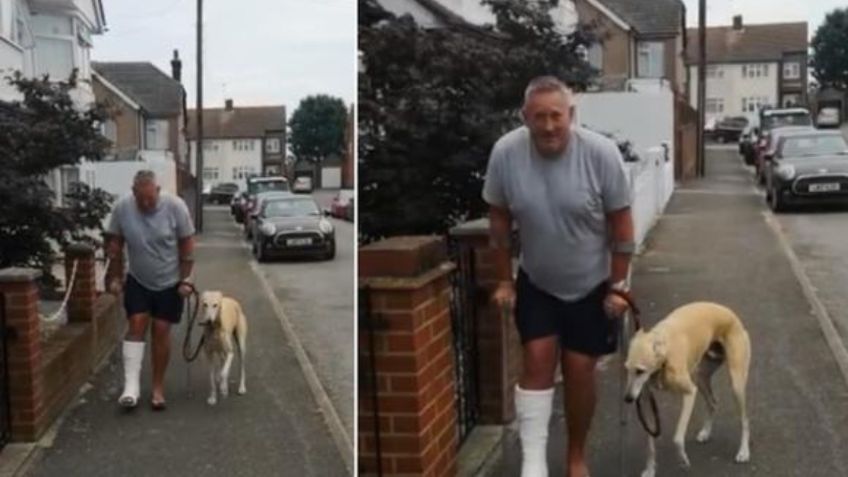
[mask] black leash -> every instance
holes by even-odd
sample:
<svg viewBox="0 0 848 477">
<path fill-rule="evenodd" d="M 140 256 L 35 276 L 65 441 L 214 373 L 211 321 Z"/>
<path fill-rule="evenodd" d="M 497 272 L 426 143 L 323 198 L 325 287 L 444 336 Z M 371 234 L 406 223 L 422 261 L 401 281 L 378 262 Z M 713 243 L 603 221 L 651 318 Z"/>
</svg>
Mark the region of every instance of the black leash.
<svg viewBox="0 0 848 477">
<path fill-rule="evenodd" d="M 187 363 L 193 362 L 197 357 L 204 344 L 205 337 L 202 333 L 196 348 L 192 351 L 191 342 L 191 336 L 197 316 L 199 312 L 199 294 L 196 288 L 191 283 L 185 283 L 191 288 L 191 292 L 185 299 L 185 308 L 188 319 L 187 323 L 188 327 L 185 336 L 183 344 L 183 356 Z"/>
<path fill-rule="evenodd" d="M 661 425 L 657 402 L 649 382 L 647 382 L 635 403 L 639 420 L 644 430 L 653 438 L 658 438 L 661 433 Z M 617 290 L 609 290 L 609 292 L 614 294 L 625 300 L 631 310 L 634 323 L 635 330 L 638 331 L 642 329 L 640 317 L 641 312 L 631 294 L 628 292 Z M 648 399 L 654 419 L 653 426 L 649 425 L 642 406 L 643 399 Z"/>
</svg>

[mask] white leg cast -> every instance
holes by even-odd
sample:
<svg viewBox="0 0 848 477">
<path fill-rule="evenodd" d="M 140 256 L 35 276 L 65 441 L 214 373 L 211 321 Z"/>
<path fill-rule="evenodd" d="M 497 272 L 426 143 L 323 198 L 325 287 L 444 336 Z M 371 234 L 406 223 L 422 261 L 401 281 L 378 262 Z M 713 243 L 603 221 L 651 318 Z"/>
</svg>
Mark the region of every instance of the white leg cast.
<svg viewBox="0 0 848 477">
<path fill-rule="evenodd" d="M 641 477 L 655 477 L 656 471 L 656 453 L 655 438 L 648 436 L 648 447 L 646 468 L 644 470 L 641 475 Z"/>
<path fill-rule="evenodd" d="M 122 345 L 124 372 L 124 388 L 119 400 L 120 405 L 127 408 L 132 408 L 137 405 L 140 392 L 140 375 L 144 356 L 145 342 L 124 341 Z"/>
<path fill-rule="evenodd" d="M 688 426 L 692 414 L 697 393 L 694 387 L 691 391 L 684 395 L 681 411 L 674 437 L 674 443 L 677 449 L 679 458 L 683 467 L 688 468 L 691 466 L 685 450 L 685 436 Z"/>
<path fill-rule="evenodd" d="M 525 390 L 516 386 L 515 402 L 523 455 L 521 477 L 548 477 L 547 452 L 548 429 L 551 414 L 554 389 L 540 390 Z"/>
</svg>

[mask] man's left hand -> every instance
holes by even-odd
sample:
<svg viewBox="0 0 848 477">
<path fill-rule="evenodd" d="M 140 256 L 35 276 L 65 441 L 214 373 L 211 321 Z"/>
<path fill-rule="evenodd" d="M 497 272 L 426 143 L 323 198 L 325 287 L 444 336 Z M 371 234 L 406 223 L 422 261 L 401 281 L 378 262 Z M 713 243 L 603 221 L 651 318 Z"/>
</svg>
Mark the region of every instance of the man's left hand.
<svg viewBox="0 0 848 477">
<path fill-rule="evenodd" d="M 604 309 L 607 315 L 612 318 L 622 318 L 629 308 L 629 304 L 624 298 L 614 293 L 608 293 L 604 301 Z"/>
<path fill-rule="evenodd" d="M 182 298 L 186 298 L 187 297 L 192 293 L 193 289 L 192 285 L 188 283 L 184 282 L 181 282 L 178 288 L 178 293 Z"/>
</svg>

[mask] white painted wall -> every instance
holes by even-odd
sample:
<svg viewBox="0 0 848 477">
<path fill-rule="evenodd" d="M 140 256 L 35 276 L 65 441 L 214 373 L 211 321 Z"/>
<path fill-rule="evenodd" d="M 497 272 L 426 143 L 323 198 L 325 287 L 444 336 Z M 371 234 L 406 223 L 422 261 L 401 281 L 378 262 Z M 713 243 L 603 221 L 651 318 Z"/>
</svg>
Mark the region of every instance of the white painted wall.
<svg viewBox="0 0 848 477">
<path fill-rule="evenodd" d="M 643 92 L 601 92 L 578 95 L 576 99 L 575 122 L 595 130 L 614 134 L 617 138 L 630 140 L 638 154 L 643 155 L 649 148 L 660 147 L 665 141 L 669 146 L 669 152 L 674 158 L 674 133 L 673 94 L 668 89 Z"/>
<path fill-rule="evenodd" d="M 162 190 L 175 195 L 177 194 L 177 186 L 176 165 L 170 155 L 156 152 L 145 151 L 145 160 L 137 161 L 83 162 L 80 166 L 80 180 L 92 187 L 100 188 L 109 193 L 120 197 L 131 193 L 131 188 L 134 175 L 140 170 L 147 169 L 152 170 L 156 175 Z"/>
<path fill-rule="evenodd" d="M 241 188 L 246 188 L 246 178 L 233 177 L 233 168 L 244 168 L 256 174 L 262 174 L 262 141 L 258 138 L 253 139 L 206 139 L 207 147 L 204 151 L 204 169 L 218 168 L 218 179 L 204 179 L 204 187 L 226 182 L 233 182 L 239 184 Z M 191 168 L 192 174 L 196 174 L 196 156 L 197 148 L 196 141 L 190 141 L 191 155 Z M 250 141 L 253 145 L 253 150 L 237 150 L 234 141 Z"/>
<path fill-rule="evenodd" d="M 768 77 L 748 78 L 742 75 L 743 64 L 729 63 L 714 65 L 723 71 L 723 78 L 706 78 L 706 98 L 722 98 L 724 102 L 724 109 L 722 113 L 716 113 L 706 112 L 707 123 L 724 116 L 747 116 L 751 122 L 755 122 L 757 118 L 757 112 L 742 111 L 742 99 L 750 97 L 762 97 L 767 98 L 767 104 L 774 105 L 778 104 L 779 63 L 775 62 L 763 63 L 768 65 Z M 697 108 L 698 66 L 690 66 L 690 101 L 693 107 Z"/>
<path fill-rule="evenodd" d="M 336 189 L 341 188 L 341 167 L 323 167 L 321 170 L 321 188 L 326 189 Z"/>
<path fill-rule="evenodd" d="M 592 129 L 612 133 L 618 138 L 630 140 L 640 157 L 640 162 L 624 164 L 629 176 L 633 198 L 632 209 L 637 244 L 641 245 L 658 218 L 663 212 L 674 190 L 674 140 L 673 93 L 667 90 L 639 92 L 607 92 L 582 94 L 577 97 L 575 121 Z M 667 144 L 668 152 L 662 147 Z"/>
</svg>

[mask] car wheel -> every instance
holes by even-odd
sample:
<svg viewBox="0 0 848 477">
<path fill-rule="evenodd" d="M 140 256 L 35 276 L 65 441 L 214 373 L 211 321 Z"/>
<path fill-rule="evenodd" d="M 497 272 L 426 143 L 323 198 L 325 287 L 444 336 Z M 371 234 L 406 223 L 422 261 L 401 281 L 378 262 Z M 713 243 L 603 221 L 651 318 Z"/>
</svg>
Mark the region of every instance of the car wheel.
<svg viewBox="0 0 848 477">
<path fill-rule="evenodd" d="M 324 260 L 331 260 L 335 258 L 336 252 L 336 247 L 335 240 L 332 240 L 330 243 L 329 249 L 325 252 L 324 256 Z"/>
<path fill-rule="evenodd" d="M 725 143 L 725 137 L 722 135 L 717 135 L 716 139 L 719 144 L 721 144 Z"/>
</svg>

